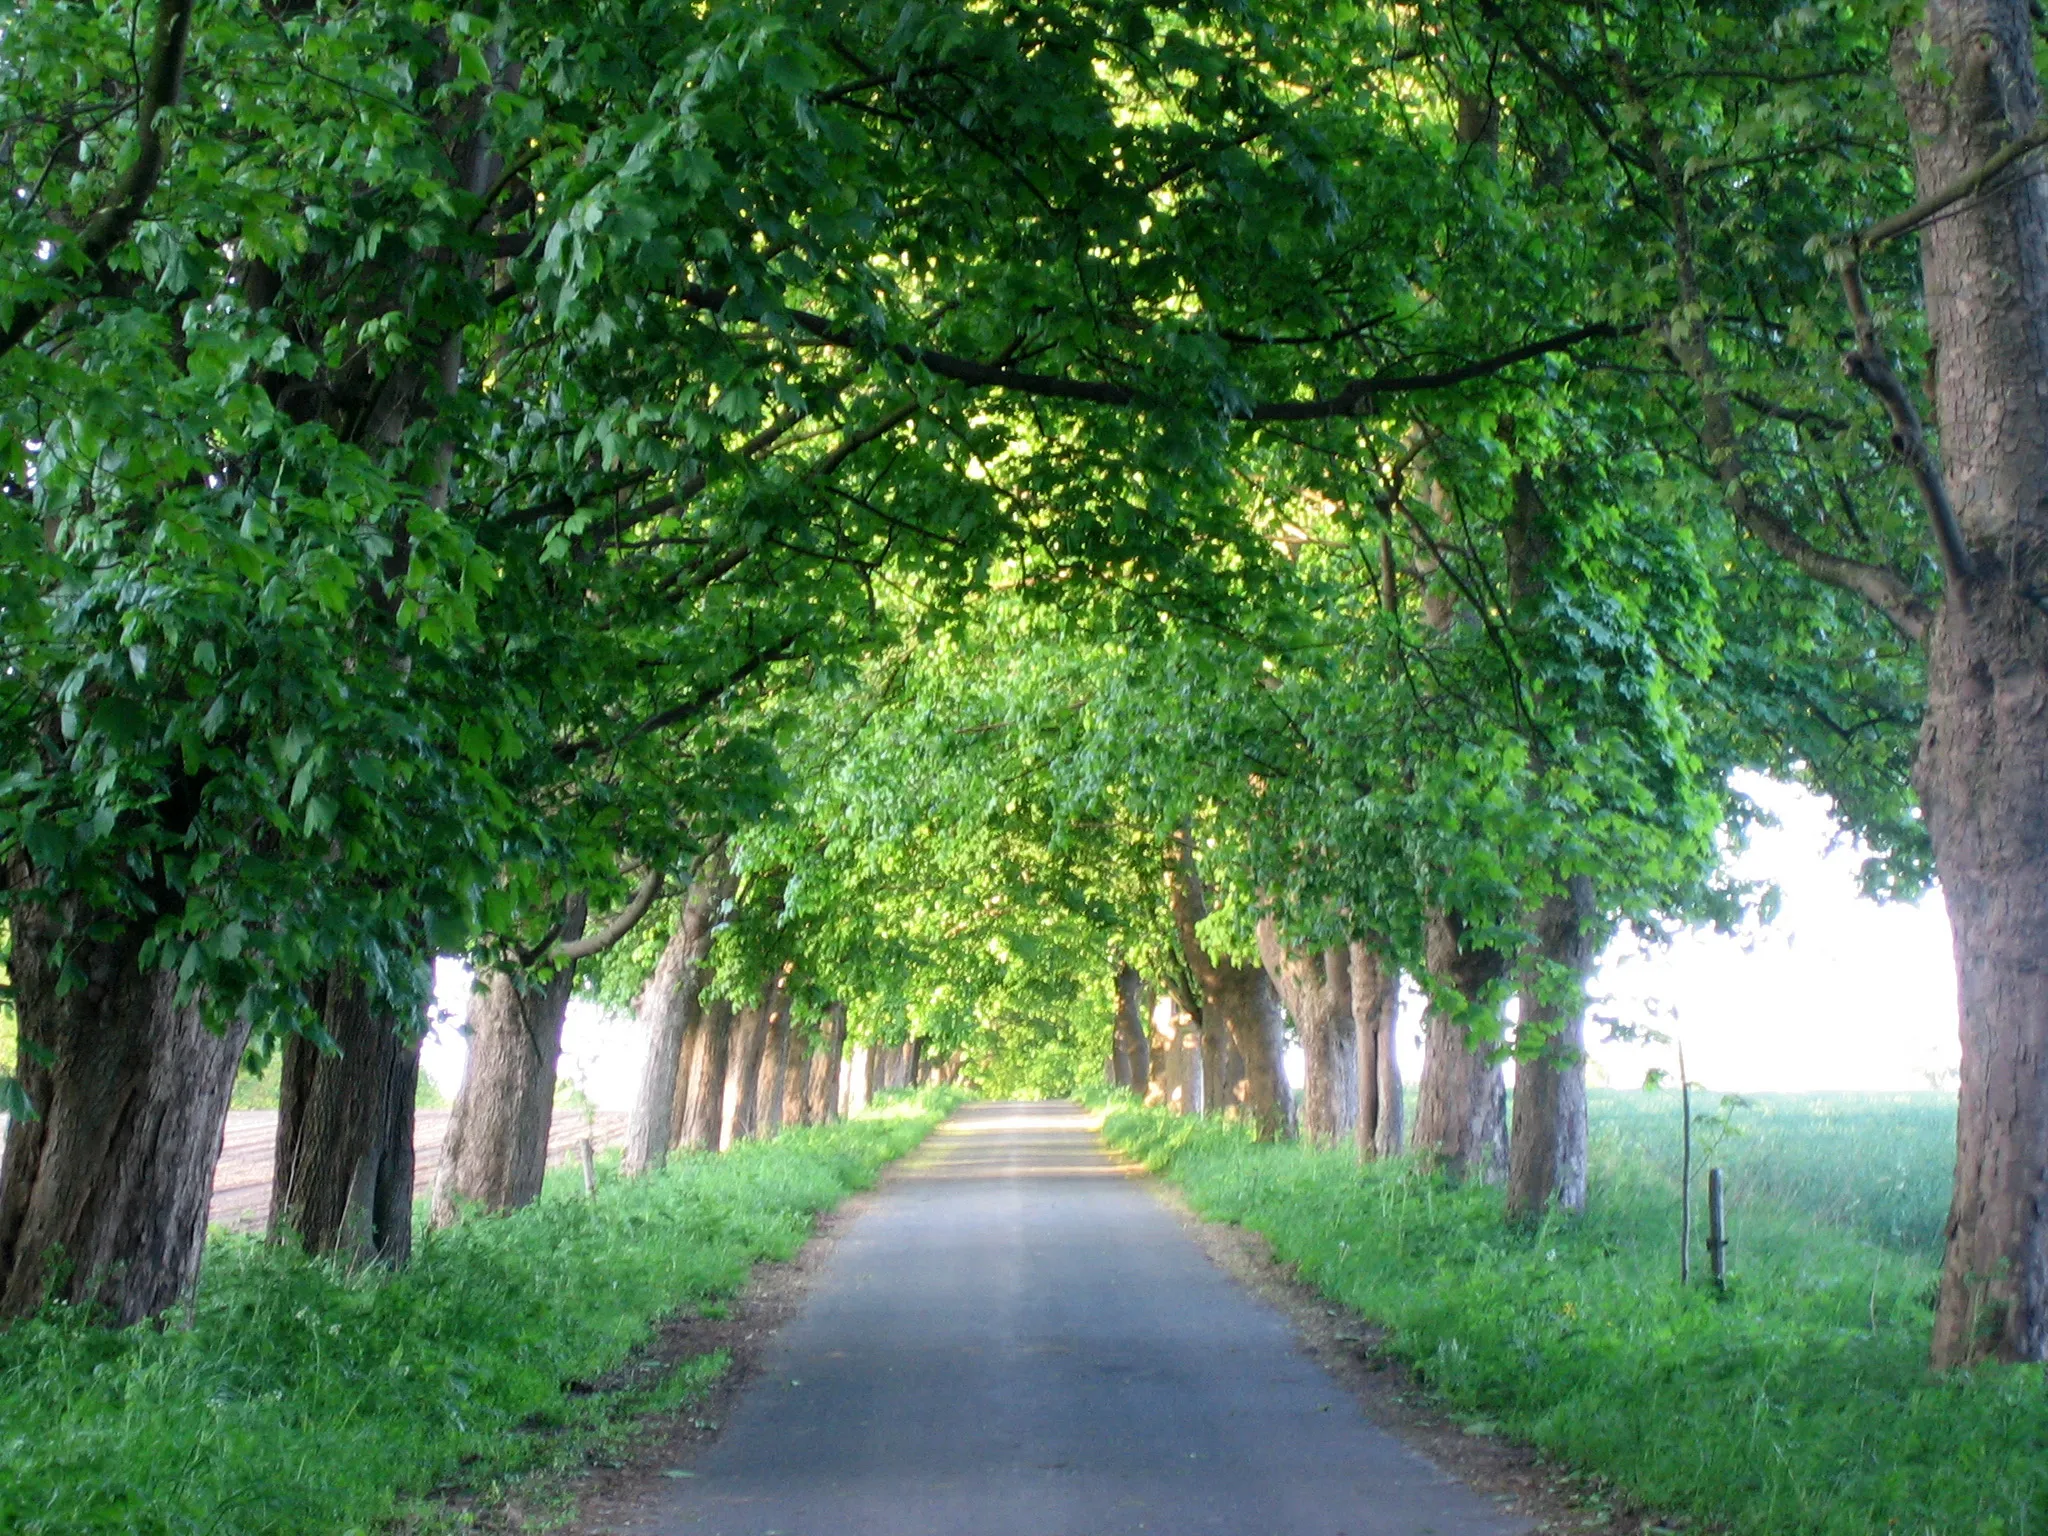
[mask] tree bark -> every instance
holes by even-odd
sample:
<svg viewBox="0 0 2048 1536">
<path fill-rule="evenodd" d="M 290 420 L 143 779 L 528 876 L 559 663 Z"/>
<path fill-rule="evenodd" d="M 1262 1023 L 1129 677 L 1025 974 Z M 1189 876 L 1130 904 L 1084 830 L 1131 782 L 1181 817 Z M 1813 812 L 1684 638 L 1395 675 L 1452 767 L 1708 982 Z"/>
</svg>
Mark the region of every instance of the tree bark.
<svg viewBox="0 0 2048 1536">
<path fill-rule="evenodd" d="M 830 1004 L 821 1023 L 817 1045 L 809 1057 L 804 1098 L 803 1123 L 813 1125 L 828 1124 L 838 1117 L 841 1069 L 847 1030 L 846 1006 L 842 1001 Z"/>
<path fill-rule="evenodd" d="M 1929 634 L 1928 696 L 1916 780 L 1949 910 L 1958 974 L 1962 1048 L 1957 1167 L 1931 1352 L 1939 1368 L 1991 1357 L 2020 1361 L 2048 1360 L 2048 894 L 2048 620 L 2037 599 L 2048 578 L 2048 188 L 2040 174 L 2019 169 L 1948 206 L 1919 232 L 1930 343 L 1939 361 L 1933 390 L 1945 475 L 1969 568 L 1949 571 L 1946 598 Z M 1893 72 L 1912 127 L 1918 187 L 1923 199 L 1953 186 L 2038 123 L 2042 103 L 2025 0 L 1928 0 L 1922 20 L 1898 34 Z M 1939 69 L 1922 67 L 1923 41 Z"/>
<path fill-rule="evenodd" d="M 1501 1066 L 1490 1061 L 1485 1042 L 1473 1042 L 1461 1015 L 1432 1001 L 1425 1019 L 1425 1057 L 1413 1144 L 1454 1180 L 1500 1183 L 1506 1172 L 1506 1090 Z M 1426 937 L 1427 959 L 1434 977 L 1447 984 L 1470 1006 L 1478 1006 L 1506 970 L 1505 958 L 1496 951 L 1464 946 L 1459 922 L 1444 913 L 1430 915 Z"/>
<path fill-rule="evenodd" d="M 1266 917 L 1257 925 L 1260 949 L 1267 975 L 1295 1021 L 1304 1054 L 1304 1082 L 1298 1110 L 1298 1130 L 1303 1139 L 1318 1146 L 1336 1145 L 1351 1135 L 1359 1115 L 1359 1049 L 1354 1025 L 1350 955 L 1343 946 L 1312 952 L 1283 944 L 1274 918 Z"/>
<path fill-rule="evenodd" d="M 761 1001 L 739 1009 L 733 1023 L 718 1148 L 723 1151 L 754 1134 L 761 1062 L 767 1046 L 774 989 L 773 981 L 765 987 Z"/>
<path fill-rule="evenodd" d="M 871 1097 L 871 1084 L 873 1068 L 873 1048 L 864 1042 L 853 1047 L 848 1068 L 843 1077 L 842 1115 L 849 1119 L 864 1111 Z"/>
<path fill-rule="evenodd" d="M 780 1124 L 785 1127 L 801 1126 L 810 1123 L 807 1117 L 812 1060 L 823 1046 L 822 1022 L 802 1029 L 792 1018 L 788 1031 L 787 1066 L 784 1073 Z"/>
<path fill-rule="evenodd" d="M 1360 1076 L 1361 1058 L 1357 1024 L 1353 1013 L 1349 947 L 1341 944 L 1325 952 L 1325 974 L 1332 978 L 1332 1020 L 1331 1073 L 1335 1088 L 1335 1144 L 1355 1141 L 1361 1106 Z"/>
<path fill-rule="evenodd" d="M 1243 1061 L 1243 1106 L 1260 1141 L 1277 1140 L 1288 1124 L 1288 1091 L 1284 1074 L 1284 1032 L 1279 1010 L 1261 965 L 1242 966 L 1210 957 L 1199 938 L 1196 925 L 1206 914 L 1206 901 L 1190 838 L 1184 831 L 1175 838 L 1168 857 L 1169 897 L 1182 956 L 1204 997 L 1203 1020 L 1206 1027 L 1220 1020 Z M 1223 1058 L 1222 1041 L 1209 1042 L 1210 1028 L 1204 1028 L 1204 1090 L 1216 1089 L 1218 1071 L 1228 1073 L 1230 1064 Z M 1204 1101 L 1212 1111 L 1220 1106 L 1221 1094 L 1205 1090 Z"/>
<path fill-rule="evenodd" d="M 452 1107 L 432 1196 L 432 1224 L 444 1228 L 457 1220 L 464 1203 L 497 1213 L 529 1205 L 541 1193 L 551 1126 L 562 1030 L 573 982 L 575 961 L 562 961 L 542 981 L 496 969 L 488 971 L 485 993 L 472 999 L 468 1020 L 469 1054 L 463 1081 Z M 561 935 L 572 941 L 582 934 L 588 909 L 579 893 L 566 900 Z"/>
<path fill-rule="evenodd" d="M 413 1123 L 419 1071 L 421 1032 L 373 1003 L 360 977 L 350 967 L 336 966 L 320 987 L 321 1025 L 339 1051 L 328 1053 L 300 1035 L 284 1043 L 269 1236 L 275 1242 L 291 1233 L 309 1254 L 336 1254 L 354 1266 L 375 1263 L 402 1267 L 411 1254 L 414 1166 Z"/>
<path fill-rule="evenodd" d="M 1388 965 L 1379 949 L 1371 943 L 1354 941 L 1350 946 L 1349 971 L 1352 989 L 1352 1009 L 1358 1041 L 1360 1107 L 1356 1130 L 1360 1161 L 1399 1155 L 1403 1148 L 1404 1114 L 1403 1088 L 1396 1049 L 1400 972 Z"/>
<path fill-rule="evenodd" d="M 782 1125 L 792 1037 L 789 996 L 786 984 L 779 982 L 769 1008 L 764 1048 L 760 1065 L 756 1096 L 755 1134 L 763 1139 L 773 1138 Z"/>
<path fill-rule="evenodd" d="M 678 1122 L 682 1132 L 678 1145 L 691 1150 L 716 1151 L 720 1147 L 723 1116 L 723 1095 L 728 1073 L 735 1010 L 730 1000 L 719 996 L 702 1007 L 702 1020 L 691 1062 L 685 1112 Z"/>
<path fill-rule="evenodd" d="M 12 912 L 10 965 L 20 1051 L 17 1078 L 37 1116 L 12 1119 L 0 1171 L 0 1318 L 28 1315 L 47 1298 L 100 1309 L 121 1327 L 157 1315 L 183 1298 L 196 1280 L 204 1245 L 209 1197 L 232 1087 L 248 1031 L 246 1020 L 210 1032 L 197 1006 L 178 1002 L 176 974 L 140 966 L 147 929 L 66 902 L 57 914 L 24 901 Z"/>
<path fill-rule="evenodd" d="M 629 1177 L 663 1166 L 674 1137 L 679 1083 L 687 1085 L 687 1046 L 694 1044 L 701 1015 L 700 998 L 708 973 L 705 963 L 714 940 L 719 907 L 723 898 L 723 860 L 713 854 L 700 864 L 675 929 L 638 999 L 638 1020 L 646 1035 L 647 1049 L 636 1100 L 630 1115 L 621 1169 Z"/>
<path fill-rule="evenodd" d="M 1208 1110 L 1201 1028 L 1196 1016 L 1184 1008 L 1176 1006 L 1173 1019 L 1175 1034 L 1170 1052 L 1169 1089 L 1168 1106 L 1183 1115 L 1201 1115 Z"/>
<path fill-rule="evenodd" d="M 1150 1053 L 1143 1007 L 1144 983 L 1136 969 L 1127 964 L 1120 967 L 1116 980 L 1117 1008 L 1115 1023 L 1115 1085 L 1144 1094 L 1150 1077 Z"/>
<path fill-rule="evenodd" d="M 1545 901 L 1534 919 L 1536 938 L 1532 959 L 1568 973 L 1570 997 L 1560 998 L 1553 989 L 1563 984 L 1553 972 L 1546 985 L 1538 965 L 1525 965 L 1520 992 L 1520 1032 L 1529 1036 L 1548 1033 L 1539 1052 L 1517 1057 L 1506 1204 L 1511 1218 L 1537 1219 L 1553 1204 L 1571 1211 L 1583 1211 L 1587 1193 L 1587 1108 L 1583 1038 L 1585 986 L 1598 954 L 1597 914 L 1591 880 L 1578 875 Z"/>
</svg>

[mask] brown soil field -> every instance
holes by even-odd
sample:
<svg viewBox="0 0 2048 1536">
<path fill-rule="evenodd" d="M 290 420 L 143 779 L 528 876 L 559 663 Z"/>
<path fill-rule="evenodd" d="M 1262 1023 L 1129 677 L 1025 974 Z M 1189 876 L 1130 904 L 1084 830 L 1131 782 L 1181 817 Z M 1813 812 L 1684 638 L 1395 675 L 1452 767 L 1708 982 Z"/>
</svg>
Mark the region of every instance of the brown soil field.
<svg viewBox="0 0 2048 1536">
<path fill-rule="evenodd" d="M 270 1205 L 277 1111 L 249 1110 L 230 1112 L 212 1192 L 210 1219 L 215 1226 L 238 1232 L 260 1232 L 266 1224 Z M 549 1163 L 556 1166 L 575 1159 L 578 1145 L 587 1135 L 600 1150 L 624 1140 L 627 1116 L 620 1113 L 599 1113 L 593 1120 L 580 1113 L 564 1112 L 556 1116 L 550 1137 Z M 415 1193 L 423 1198 L 431 1188 L 449 1118 L 448 1110 L 419 1110 L 415 1120 Z"/>
</svg>

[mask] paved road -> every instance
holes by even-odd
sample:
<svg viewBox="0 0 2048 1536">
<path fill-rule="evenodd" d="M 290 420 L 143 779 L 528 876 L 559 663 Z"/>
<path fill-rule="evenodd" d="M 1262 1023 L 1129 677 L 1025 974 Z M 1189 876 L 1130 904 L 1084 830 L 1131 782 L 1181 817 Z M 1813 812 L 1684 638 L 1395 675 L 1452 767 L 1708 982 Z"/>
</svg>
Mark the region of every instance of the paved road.
<svg viewBox="0 0 2048 1536">
<path fill-rule="evenodd" d="M 941 1128 L 836 1243 L 802 1311 L 779 1336 L 720 1439 L 677 1485 L 657 1526 L 667 1536 L 1223 1536 L 1507 1536 L 1526 1530 L 1369 1423 L 1345 1391 L 1298 1349 L 1284 1320 L 1217 1270 L 1144 1183 L 1116 1170 L 1080 1112 L 1041 1104 L 970 1106 Z"/>
</svg>

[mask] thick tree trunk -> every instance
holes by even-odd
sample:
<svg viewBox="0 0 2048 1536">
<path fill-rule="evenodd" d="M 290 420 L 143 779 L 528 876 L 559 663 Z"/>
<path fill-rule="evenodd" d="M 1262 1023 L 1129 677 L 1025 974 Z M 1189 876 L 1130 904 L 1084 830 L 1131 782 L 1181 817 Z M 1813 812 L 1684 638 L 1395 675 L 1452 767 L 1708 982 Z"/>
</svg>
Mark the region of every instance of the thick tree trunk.
<svg viewBox="0 0 2048 1536">
<path fill-rule="evenodd" d="M 1415 1147 L 1455 1180 L 1499 1183 L 1506 1174 L 1506 1089 L 1501 1067 L 1490 1060 L 1486 1042 L 1473 1042 L 1460 1016 L 1433 1003 L 1425 1017 L 1425 1060 L 1413 1138 Z M 1431 914 L 1427 932 L 1427 959 L 1434 977 L 1451 986 L 1468 1004 L 1477 1005 L 1505 972 L 1505 958 L 1494 951 L 1462 946 L 1458 921 L 1443 914 Z"/>
<path fill-rule="evenodd" d="M 1358 1031 L 1352 1008 L 1349 946 L 1334 946 L 1325 953 L 1325 971 L 1333 980 L 1331 1072 L 1335 1088 L 1335 1143 L 1354 1141 L 1361 1107 L 1360 1077 L 1361 1059 Z"/>
<path fill-rule="evenodd" d="M 723 860 L 713 853 L 701 862 L 674 931 L 638 999 L 638 1022 L 646 1034 L 647 1050 L 622 1157 L 622 1173 L 631 1176 L 662 1167 L 675 1137 L 678 1116 L 678 1086 L 685 1086 L 682 1109 L 686 1112 L 689 1058 L 701 1017 L 700 996 L 709 972 L 705 964 L 715 934 L 718 910 L 725 896 Z"/>
<path fill-rule="evenodd" d="M 723 1151 L 754 1134 L 760 1069 L 770 1030 L 774 985 L 770 982 L 760 1002 L 740 1008 L 733 1023 L 718 1148 Z"/>
<path fill-rule="evenodd" d="M 1157 998 L 1148 1017 L 1147 1076 L 1143 1091 L 1145 1104 L 1154 1106 L 1172 1103 L 1174 1059 L 1177 1034 L 1174 1022 L 1178 1010 L 1169 996 Z"/>
<path fill-rule="evenodd" d="M 701 1007 L 701 1021 L 692 1055 L 684 1113 L 678 1119 L 681 1135 L 678 1145 L 691 1150 L 714 1151 L 719 1150 L 723 1116 L 723 1094 L 728 1071 L 735 1010 L 730 1000 L 719 996 Z"/>
<path fill-rule="evenodd" d="M 1283 944 L 1275 921 L 1269 916 L 1258 923 L 1259 946 L 1268 977 L 1294 1019 L 1304 1054 L 1304 1082 L 1298 1110 L 1299 1134 L 1313 1145 L 1334 1145 L 1350 1136 L 1359 1114 L 1358 1045 L 1352 1018 L 1352 988 L 1349 951 L 1340 947 L 1311 952 Z"/>
<path fill-rule="evenodd" d="M 1219 1021 L 1220 1009 L 1206 1008 L 1196 1032 L 1196 1044 L 1204 1087 L 1201 1110 L 1205 1114 L 1225 1114 L 1241 1105 L 1235 1090 L 1238 1084 L 1226 1058 L 1227 1031 Z"/>
<path fill-rule="evenodd" d="M 1143 1094 L 1150 1077 L 1149 1049 L 1144 1012 L 1144 983 L 1138 972 L 1127 964 L 1120 968 L 1116 979 L 1117 1009 L 1115 1024 L 1114 1085 Z"/>
<path fill-rule="evenodd" d="M 1170 1090 L 1169 1077 L 1174 1037 L 1172 1026 L 1173 1005 L 1169 997 L 1163 994 L 1155 998 L 1151 1009 L 1146 1016 L 1147 1036 L 1147 1078 L 1142 1090 L 1144 1104 L 1150 1106 L 1166 1104 Z"/>
<path fill-rule="evenodd" d="M 1177 1010 L 1175 1018 L 1177 1029 L 1171 1055 L 1171 1068 L 1169 1074 L 1169 1106 L 1182 1115 L 1202 1115 L 1208 1108 L 1207 1086 L 1204 1077 L 1204 1058 L 1202 1048 L 1202 1031 L 1194 1016 L 1183 1010 Z"/>
<path fill-rule="evenodd" d="M 696 981 L 696 1002 L 678 1043 L 667 1118 L 668 1130 L 668 1150 L 672 1151 L 684 1143 L 691 1111 L 691 1087 L 695 1080 L 696 1062 L 704 1046 L 704 1032 L 708 1008 L 703 992 L 715 973 L 707 965 Z"/>
<path fill-rule="evenodd" d="M 1380 950 L 1368 942 L 1351 943 L 1349 971 L 1352 988 L 1352 1009 L 1358 1039 L 1360 1107 L 1356 1130 L 1360 1161 L 1399 1155 L 1404 1145 L 1404 1099 L 1396 1046 L 1399 992 L 1399 971 L 1387 964 Z"/>
<path fill-rule="evenodd" d="M 181 1300 L 196 1280 L 204 1244 L 209 1199 L 229 1098 L 249 1027 L 243 1021 L 216 1035 L 204 1026 L 198 1007 L 178 1003 L 175 973 L 143 969 L 138 961 L 146 930 L 67 905 L 59 917 L 24 903 L 13 913 L 10 964 L 20 1048 L 18 1078 L 37 1117 L 12 1119 L 0 1168 L 0 1317 L 26 1316 L 48 1299 L 103 1308 L 109 1321 L 125 1326 L 159 1313 Z"/>
<path fill-rule="evenodd" d="M 862 1113 L 872 1096 L 873 1047 L 862 1042 L 852 1048 L 847 1068 L 843 1074 L 841 1114 L 847 1119 Z"/>
<path fill-rule="evenodd" d="M 498 969 L 487 973 L 486 991 L 472 999 L 468 1021 L 469 1055 L 463 1080 L 452 1107 L 433 1190 L 432 1221 L 439 1228 L 457 1221 L 464 1203 L 497 1213 L 529 1205 L 541 1192 L 552 1119 L 561 1036 L 574 976 L 575 962 L 562 962 L 540 983 Z M 587 911 L 579 894 L 566 902 L 561 936 L 571 941 L 581 936 Z"/>
<path fill-rule="evenodd" d="M 1938 362 L 1933 391 L 1946 478 L 1969 570 L 1950 570 L 1946 599 L 1929 635 L 1928 700 L 1916 778 L 1948 907 L 1958 972 L 1962 1049 L 1957 1168 L 1933 1337 L 1933 1363 L 1948 1367 L 1981 1358 L 2048 1360 L 2048 830 L 2048 623 L 2036 596 L 2048 582 L 2048 183 L 2024 163 L 1927 219 L 1919 234 L 1930 341 Z M 1893 69 L 1912 127 L 1921 197 L 1950 188 L 2040 121 L 2030 8 L 2023 0 L 1928 0 L 1922 21 L 1900 32 Z"/>
<path fill-rule="evenodd" d="M 1510 1216 L 1525 1220 L 1538 1218 L 1553 1204 L 1571 1211 L 1584 1210 L 1587 1191 L 1587 1107 L 1583 1042 L 1584 988 L 1598 954 L 1597 914 L 1591 880 L 1581 875 L 1544 902 L 1535 919 L 1534 959 L 1567 973 L 1569 980 L 1553 974 L 1546 983 L 1535 966 L 1526 966 L 1522 977 L 1519 1033 L 1529 1038 L 1548 1032 L 1538 1053 L 1518 1056 L 1511 1131 L 1507 1204 Z"/>
<path fill-rule="evenodd" d="M 792 1031 L 788 993 L 785 987 L 778 986 L 768 1014 L 766 1039 L 761 1060 L 756 1095 L 755 1134 L 762 1139 L 772 1138 L 782 1125 L 792 1043 Z"/>
<path fill-rule="evenodd" d="M 1260 1141 L 1277 1139 L 1288 1125 L 1288 1090 L 1284 1074 L 1284 1028 L 1276 998 L 1261 966 L 1236 964 L 1211 957 L 1198 937 L 1197 925 L 1206 913 L 1206 901 L 1190 838 L 1184 831 L 1175 838 L 1168 859 L 1169 897 L 1182 956 L 1203 995 L 1204 1026 L 1221 1022 L 1242 1063 L 1242 1103 Z M 1204 1028 L 1205 1104 L 1213 1112 L 1230 1100 L 1218 1091 L 1218 1072 L 1234 1077 L 1220 1040 L 1209 1042 L 1212 1027 Z"/>
<path fill-rule="evenodd" d="M 338 965 L 321 986 L 321 1026 L 340 1049 L 327 1053 L 302 1036 L 292 1036 L 283 1047 L 270 1231 L 273 1242 L 293 1234 L 308 1253 L 339 1255 L 352 1264 L 404 1265 L 411 1255 L 414 1164 L 413 1127 L 419 1070 L 420 1030 L 374 1005 L 358 975 Z"/>
<path fill-rule="evenodd" d="M 780 1124 L 786 1128 L 810 1123 L 807 1117 L 812 1060 L 823 1046 L 822 1022 L 801 1028 L 792 1018 L 788 1031 L 787 1065 L 784 1075 Z"/>
<path fill-rule="evenodd" d="M 803 1123 L 813 1125 L 827 1124 L 837 1117 L 840 1098 L 840 1080 L 847 1028 L 846 1005 L 840 1001 L 830 1004 L 820 1025 L 817 1044 L 808 1061 L 804 1099 Z"/>
</svg>

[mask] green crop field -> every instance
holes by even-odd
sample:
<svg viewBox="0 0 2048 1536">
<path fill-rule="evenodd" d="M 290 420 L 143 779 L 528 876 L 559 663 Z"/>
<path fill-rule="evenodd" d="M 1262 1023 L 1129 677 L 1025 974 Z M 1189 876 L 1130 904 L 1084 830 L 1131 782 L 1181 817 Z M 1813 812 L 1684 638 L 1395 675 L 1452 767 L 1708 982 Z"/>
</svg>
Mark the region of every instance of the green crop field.
<svg viewBox="0 0 2048 1536">
<path fill-rule="evenodd" d="M 1534 1230 L 1506 1225 L 1498 1190 L 1450 1187 L 1401 1160 L 1360 1169 L 1348 1152 L 1254 1145 L 1238 1126 L 1121 1106 L 1106 1118 L 1110 1140 L 1177 1182 L 1203 1214 L 1261 1230 L 1308 1281 L 1387 1329 L 1387 1348 L 1414 1366 L 1476 1432 L 1503 1431 L 1610 1479 L 1677 1525 L 1771 1536 L 1848 1536 L 1887 1531 L 1923 1536 L 2009 1536 L 2048 1530 L 2048 1399 L 2040 1366 L 1992 1367 L 1937 1378 L 1926 1366 L 1940 1230 L 1951 1160 L 1954 1108 L 1933 1095 L 1760 1097 L 1740 1104 L 1696 1095 L 1696 1167 L 1723 1166 L 1730 1186 L 1731 1288 L 1722 1298 L 1703 1282 L 1704 1232 L 1699 1233 L 1692 1287 L 1678 1285 L 1678 1095 L 1600 1092 L 1592 1097 L 1592 1201 L 1584 1218 L 1554 1217 Z"/>
<path fill-rule="evenodd" d="M 1806 1218 L 1903 1253 L 1937 1256 L 1948 1208 L 1954 1164 L 1956 1107 L 1953 1093 L 1722 1095 L 1694 1092 L 1695 1168 L 1723 1167 L 1731 1213 L 1755 1213 L 1775 1225 L 1779 1213 Z M 1680 1095 L 1669 1088 L 1655 1092 L 1590 1091 L 1592 1186 L 1598 1199 L 1626 1190 L 1632 1200 L 1660 1180 L 1676 1193 L 1681 1157 Z"/>
</svg>

